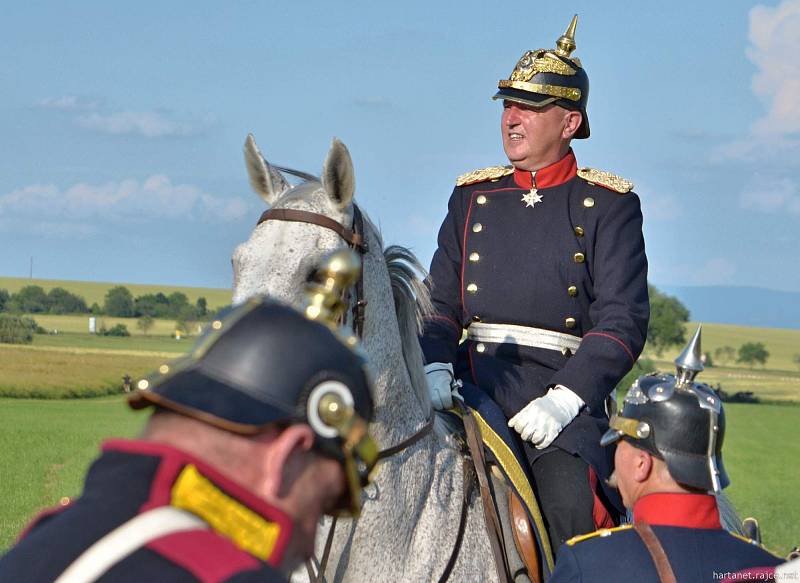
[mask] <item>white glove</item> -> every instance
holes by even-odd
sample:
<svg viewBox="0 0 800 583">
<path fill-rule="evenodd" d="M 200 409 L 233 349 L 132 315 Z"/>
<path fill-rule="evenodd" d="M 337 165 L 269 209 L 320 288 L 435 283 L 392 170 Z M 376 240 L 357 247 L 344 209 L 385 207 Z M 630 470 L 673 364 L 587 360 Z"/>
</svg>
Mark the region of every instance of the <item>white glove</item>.
<svg viewBox="0 0 800 583">
<path fill-rule="evenodd" d="M 576 417 L 581 408 L 585 404 L 583 400 L 571 390 L 561 385 L 551 388 L 545 396 L 535 399 L 509 420 L 508 426 L 513 427 L 521 436 L 523 440 L 529 441 L 538 449 L 543 449 L 550 445 L 563 429 L 568 424 Z"/>
<path fill-rule="evenodd" d="M 435 410 L 443 410 L 452 408 L 453 404 L 452 397 L 454 393 L 460 398 L 457 390 L 461 385 L 461 381 L 454 380 L 454 375 L 453 368 L 451 363 L 445 363 L 435 362 L 424 366 L 427 383 L 432 404 Z"/>
</svg>

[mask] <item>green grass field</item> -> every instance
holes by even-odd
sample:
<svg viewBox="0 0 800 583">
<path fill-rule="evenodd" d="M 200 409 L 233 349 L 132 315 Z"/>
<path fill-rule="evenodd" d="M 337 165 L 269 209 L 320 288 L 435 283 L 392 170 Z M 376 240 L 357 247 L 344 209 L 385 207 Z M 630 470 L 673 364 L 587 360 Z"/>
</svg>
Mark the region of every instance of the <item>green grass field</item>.
<svg viewBox="0 0 800 583">
<path fill-rule="evenodd" d="M 49 332 L 57 331 L 63 333 L 83 334 L 89 336 L 89 314 L 73 315 L 27 314 Z M 144 334 L 137 326 L 138 318 L 122 318 L 102 316 L 96 316 L 96 324 L 98 331 L 103 325 L 108 329 L 118 324 L 124 324 L 132 336 L 144 336 Z M 147 336 L 169 336 L 175 332 L 175 324 L 174 320 L 154 319 L 153 326 L 148 332 Z"/>
<path fill-rule="evenodd" d="M 0 482 L 4 496 L 4 504 L 0 505 L 0 550 L 10 545 L 21 528 L 41 508 L 56 504 L 63 496 L 76 496 L 81 492 L 82 477 L 91 461 L 97 454 L 97 446 L 103 439 L 114 436 L 133 437 L 140 429 L 147 415 L 128 411 L 120 398 L 50 401 L 19 399 L 0 399 L 0 442 L 5 445 L 0 451 Z M 733 484 L 727 491 L 742 516 L 755 516 L 760 520 L 766 546 L 784 556 L 791 547 L 800 543 L 800 505 L 796 505 L 793 487 L 800 478 L 800 470 L 795 462 L 800 456 L 800 430 L 797 423 L 800 408 L 788 406 L 731 404 L 727 406 L 728 426 L 724 451 L 726 466 Z"/>
<path fill-rule="evenodd" d="M 11 293 L 15 293 L 24 286 L 31 285 L 40 285 L 46 292 L 55 287 L 61 287 L 84 298 L 89 306 L 95 302 L 102 307 L 105 295 L 110 288 L 120 285 L 127 287 L 134 297 L 141 295 L 161 292 L 167 295 L 174 292 L 183 292 L 188 298 L 190 303 L 194 304 L 199 297 L 205 297 L 208 303 L 209 309 L 219 308 L 231 303 L 231 291 L 227 289 L 190 287 L 169 285 L 96 282 L 20 278 L 0 277 L 0 289 L 5 289 Z"/>
<path fill-rule="evenodd" d="M 90 397 L 121 392 L 122 376 L 127 373 L 135 380 L 150 372 L 176 355 L 169 353 L 151 353 L 116 351 L 23 347 L 0 344 L 0 396 L 11 397 L 33 397 L 54 399 L 72 397 Z"/>
</svg>

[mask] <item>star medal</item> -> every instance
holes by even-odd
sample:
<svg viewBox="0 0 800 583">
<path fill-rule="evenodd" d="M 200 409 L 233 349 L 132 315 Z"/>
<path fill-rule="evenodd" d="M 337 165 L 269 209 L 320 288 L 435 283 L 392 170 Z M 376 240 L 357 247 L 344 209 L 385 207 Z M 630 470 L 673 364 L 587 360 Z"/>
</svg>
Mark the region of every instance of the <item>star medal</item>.
<svg viewBox="0 0 800 583">
<path fill-rule="evenodd" d="M 535 204 L 543 201 L 543 197 L 538 192 L 536 188 L 532 188 L 531 190 L 523 195 L 521 199 L 522 202 L 526 203 L 526 207 L 535 207 Z"/>
</svg>

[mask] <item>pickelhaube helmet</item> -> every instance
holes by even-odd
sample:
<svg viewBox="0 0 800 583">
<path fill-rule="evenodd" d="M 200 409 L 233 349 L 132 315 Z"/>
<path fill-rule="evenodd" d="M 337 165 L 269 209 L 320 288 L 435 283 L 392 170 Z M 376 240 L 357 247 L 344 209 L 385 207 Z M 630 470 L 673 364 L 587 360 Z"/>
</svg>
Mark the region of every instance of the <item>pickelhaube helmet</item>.
<svg viewBox="0 0 800 583">
<path fill-rule="evenodd" d="M 610 428 L 601 439 L 601 445 L 608 445 L 621 439 L 664 460 L 671 475 L 677 482 L 687 486 L 717 493 L 730 483 L 723 464 L 722 449 L 725 427 L 725 416 L 720 397 L 706 384 L 695 382 L 695 376 L 704 369 L 701 359 L 701 327 L 698 327 L 694 337 L 676 360 L 677 375 L 651 374 L 640 377 L 633 383 L 624 400 L 622 413 L 610 419 Z"/>
<path fill-rule="evenodd" d="M 499 80 L 498 91 L 492 99 L 508 100 L 530 105 L 538 108 L 554 103 L 566 109 L 579 111 L 582 115 L 582 123 L 575 135 L 576 139 L 588 138 L 590 134 L 587 107 L 589 88 L 588 77 L 579 59 L 570 55 L 576 49 L 575 36 L 577 24 L 577 15 L 575 15 L 564 34 L 557 40 L 555 49 L 540 49 L 528 51 L 522 55 L 508 79 Z"/>
<path fill-rule="evenodd" d="M 346 495 L 337 510 L 358 514 L 362 488 L 367 484 L 379 451 L 366 426 L 373 416 L 372 390 L 366 360 L 356 338 L 339 326 L 338 319 L 345 307 L 341 294 L 360 276 L 360 258 L 349 249 L 342 249 L 329 256 L 316 271 L 306 290 L 306 300 L 302 311 L 261 296 L 254 297 L 213 320 L 188 355 L 160 367 L 155 373 L 138 382 L 136 392 L 128 399 L 131 408 L 140 409 L 152 405 L 173 411 L 240 435 L 256 435 L 272 424 L 285 425 L 308 423 L 315 433 L 315 447 L 319 452 L 342 462 L 348 484 Z"/>
</svg>

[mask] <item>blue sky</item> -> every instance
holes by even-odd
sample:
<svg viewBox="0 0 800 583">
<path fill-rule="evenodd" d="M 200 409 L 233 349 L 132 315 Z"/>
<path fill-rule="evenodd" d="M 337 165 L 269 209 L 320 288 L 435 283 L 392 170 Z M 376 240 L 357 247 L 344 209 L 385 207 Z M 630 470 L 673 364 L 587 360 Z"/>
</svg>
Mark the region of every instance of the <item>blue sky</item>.
<svg viewBox="0 0 800 583">
<path fill-rule="evenodd" d="M 263 207 L 249 188 L 241 152 L 246 133 L 253 132 L 263 152 L 272 161 L 318 173 L 333 135 L 347 143 L 356 165 L 358 201 L 382 228 L 386 242 L 409 245 L 428 263 L 456 175 L 505 161 L 499 135 L 500 105 L 488 99 L 525 50 L 553 46 L 574 12 L 579 13 L 576 53 L 589 73 L 592 139 L 574 144 L 579 163 L 615 172 L 634 181 L 643 202 L 651 282 L 682 285 L 727 284 L 800 291 L 800 269 L 796 269 L 800 221 L 800 61 L 800 0 L 760 5 L 745 1 L 648 3 L 644 2 L 504 3 L 502 11 L 482 2 L 298 2 L 30 2 L 7 5 L 0 23 L 0 276 L 26 276 L 33 255 L 35 277 L 230 287 L 230 256 L 235 245 L 246 239 Z"/>
</svg>

